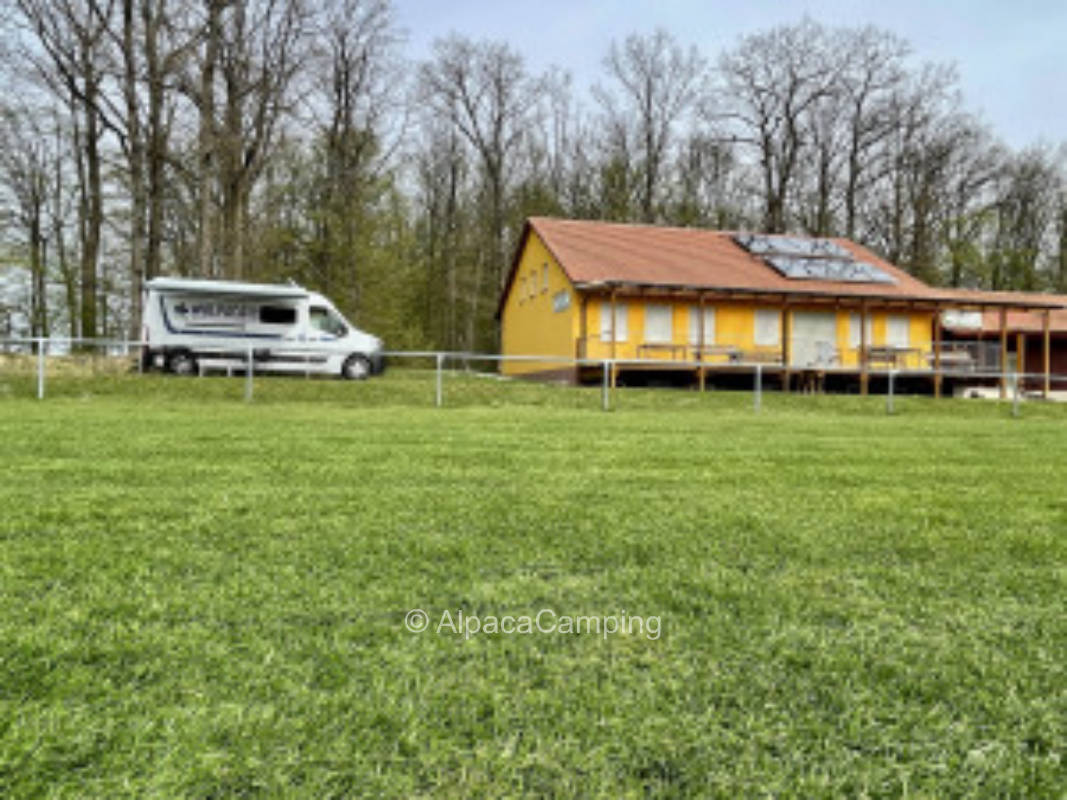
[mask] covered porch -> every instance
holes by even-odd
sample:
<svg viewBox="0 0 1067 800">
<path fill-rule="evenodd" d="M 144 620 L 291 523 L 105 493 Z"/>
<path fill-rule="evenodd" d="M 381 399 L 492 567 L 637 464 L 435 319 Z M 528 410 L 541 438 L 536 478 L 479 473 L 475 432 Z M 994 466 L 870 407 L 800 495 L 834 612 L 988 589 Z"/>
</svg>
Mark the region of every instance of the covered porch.
<svg viewBox="0 0 1067 800">
<path fill-rule="evenodd" d="M 993 381 L 1005 398 L 1013 373 L 1027 373 L 1027 386 L 1047 397 L 1052 388 L 1053 358 L 1050 313 L 1063 307 L 1062 297 L 942 290 L 925 297 L 827 295 L 813 292 L 776 293 L 610 283 L 581 287 L 574 358 L 609 362 L 612 385 L 622 380 L 641 382 L 653 374 L 705 388 L 709 382 L 729 384 L 764 375 L 784 390 L 833 388 L 865 394 L 877 390 L 889 375 L 924 386 L 935 396 L 963 380 Z M 941 326 L 944 311 L 994 313 L 999 321 L 995 336 L 978 346 L 953 337 Z M 1009 333 L 1009 313 L 1026 311 L 1044 320 L 1040 338 L 1027 346 L 1026 335 Z M 597 380 L 603 369 L 589 364 L 578 369 L 578 381 Z"/>
</svg>

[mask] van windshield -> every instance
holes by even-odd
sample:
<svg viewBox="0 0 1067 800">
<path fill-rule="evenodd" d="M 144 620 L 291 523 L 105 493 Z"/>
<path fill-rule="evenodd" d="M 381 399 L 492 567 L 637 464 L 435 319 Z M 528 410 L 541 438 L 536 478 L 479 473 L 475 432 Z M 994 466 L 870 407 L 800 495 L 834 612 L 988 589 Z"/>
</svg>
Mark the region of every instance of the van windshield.
<svg viewBox="0 0 1067 800">
<path fill-rule="evenodd" d="M 309 310 L 311 328 L 328 334 L 340 337 L 346 335 L 347 329 L 344 323 L 336 313 L 326 307 L 316 306 L 311 306 Z"/>
</svg>

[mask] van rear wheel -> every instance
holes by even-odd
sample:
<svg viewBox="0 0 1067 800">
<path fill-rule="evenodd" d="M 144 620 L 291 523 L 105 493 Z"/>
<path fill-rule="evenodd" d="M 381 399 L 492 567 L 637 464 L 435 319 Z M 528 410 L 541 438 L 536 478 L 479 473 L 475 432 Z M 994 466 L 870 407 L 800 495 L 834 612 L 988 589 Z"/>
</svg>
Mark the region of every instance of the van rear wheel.
<svg viewBox="0 0 1067 800">
<path fill-rule="evenodd" d="M 369 360 L 365 355 L 356 353 L 349 356 L 342 366 L 341 377 L 347 380 L 364 380 L 371 374 L 371 364 Z"/>
<path fill-rule="evenodd" d="M 188 376 L 197 374 L 198 370 L 198 366 L 195 357 L 188 351 L 183 351 L 172 352 L 167 358 L 166 364 L 168 371 L 176 375 Z"/>
</svg>

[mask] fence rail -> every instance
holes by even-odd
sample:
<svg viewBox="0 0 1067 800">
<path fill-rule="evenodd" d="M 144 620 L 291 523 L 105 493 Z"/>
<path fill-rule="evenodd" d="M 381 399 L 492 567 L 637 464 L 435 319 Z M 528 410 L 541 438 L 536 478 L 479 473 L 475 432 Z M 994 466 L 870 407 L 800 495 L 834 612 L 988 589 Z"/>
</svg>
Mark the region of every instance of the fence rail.
<svg viewBox="0 0 1067 800">
<path fill-rule="evenodd" d="M 760 411 L 766 376 L 818 371 L 821 375 L 857 375 L 857 368 L 830 364 L 809 368 L 761 360 L 738 360 L 727 363 L 710 363 L 706 360 L 666 360 L 662 358 L 579 358 L 554 355 L 509 355 L 454 351 L 419 350 L 415 351 L 385 351 L 384 356 L 392 362 L 428 362 L 434 370 L 434 406 L 445 406 L 444 374 L 461 370 L 471 371 L 472 364 L 485 364 L 497 369 L 505 363 L 558 365 L 562 368 L 586 369 L 600 374 L 601 408 L 612 410 L 617 374 L 622 370 L 642 368 L 704 371 L 721 374 L 752 375 L 753 409 Z M 0 338 L 0 354 L 33 356 L 36 397 L 43 400 L 46 394 L 49 359 L 79 355 L 93 358 L 126 359 L 136 356 L 136 368 L 140 372 L 145 364 L 140 354 L 148 342 L 126 339 L 64 337 L 34 338 Z M 1015 413 L 1024 397 L 1023 382 L 1030 381 L 1044 383 L 1047 377 L 1058 384 L 1067 383 L 1067 375 L 1051 375 L 989 368 L 987 358 L 975 358 L 963 365 L 947 360 L 938 367 L 920 368 L 899 367 L 869 368 L 864 373 L 869 377 L 886 381 L 886 411 L 893 414 L 898 383 L 902 378 L 957 379 L 994 382 L 1003 387 L 1002 396 L 1010 393 Z M 239 358 L 245 384 L 244 397 L 247 402 L 253 400 L 256 373 L 272 372 L 257 360 L 258 348 L 250 345 Z M 321 352 L 321 345 L 294 342 L 284 344 L 287 352 Z M 201 363 L 200 375 L 210 371 Z"/>
</svg>

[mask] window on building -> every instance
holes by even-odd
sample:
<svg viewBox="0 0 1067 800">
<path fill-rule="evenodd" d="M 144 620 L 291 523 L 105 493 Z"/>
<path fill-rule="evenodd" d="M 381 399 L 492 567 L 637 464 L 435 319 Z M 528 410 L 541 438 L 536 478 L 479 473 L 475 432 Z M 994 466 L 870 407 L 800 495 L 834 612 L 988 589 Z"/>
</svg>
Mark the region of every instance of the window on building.
<svg viewBox="0 0 1067 800">
<path fill-rule="evenodd" d="M 849 347 L 855 349 L 862 346 L 860 322 L 862 313 L 851 313 L 849 317 Z M 866 342 L 868 346 L 872 344 L 872 320 L 869 314 L 866 318 Z"/>
<path fill-rule="evenodd" d="M 547 263 L 542 265 L 542 280 L 541 289 L 542 293 L 546 293 L 549 288 L 549 268 Z"/>
<path fill-rule="evenodd" d="M 672 309 L 670 305 L 664 304 L 646 304 L 645 311 L 644 340 L 650 343 L 669 343 L 673 340 L 672 323 Z"/>
<path fill-rule="evenodd" d="M 778 346 L 781 342 L 781 332 L 780 328 L 781 318 L 781 312 L 776 309 L 757 309 L 755 313 L 754 342 L 757 346 Z"/>
<path fill-rule="evenodd" d="M 908 347 L 910 344 L 910 321 L 907 316 L 899 315 L 891 315 L 887 318 L 886 339 L 886 344 L 890 346 L 899 347 Z"/>
<path fill-rule="evenodd" d="M 700 329 L 700 306 L 694 305 L 689 307 L 689 344 L 698 346 L 701 342 Z M 704 344 L 712 344 L 716 341 L 715 318 L 715 308 L 704 307 Z"/>
<path fill-rule="evenodd" d="M 628 319 L 628 309 L 626 304 L 616 302 L 615 307 L 615 341 L 626 341 L 628 337 L 627 323 Z M 606 300 L 601 302 L 600 307 L 601 341 L 610 342 L 612 329 L 611 314 L 611 302 Z"/>
</svg>

